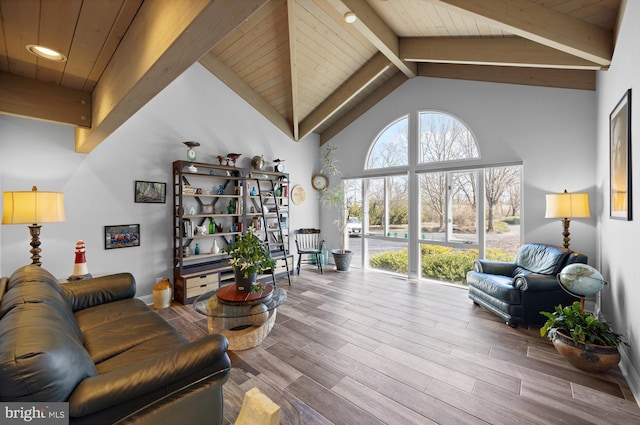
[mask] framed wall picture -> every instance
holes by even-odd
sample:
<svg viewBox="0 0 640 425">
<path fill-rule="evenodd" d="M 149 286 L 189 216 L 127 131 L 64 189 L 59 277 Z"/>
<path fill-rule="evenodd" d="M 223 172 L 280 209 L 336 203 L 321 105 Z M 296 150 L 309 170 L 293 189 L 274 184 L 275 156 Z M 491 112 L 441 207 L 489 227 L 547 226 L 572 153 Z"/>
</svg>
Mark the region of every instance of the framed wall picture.
<svg viewBox="0 0 640 425">
<path fill-rule="evenodd" d="M 631 89 L 628 89 L 611 113 L 610 116 L 610 215 L 611 219 L 632 220 L 632 175 L 631 144 Z"/>
<path fill-rule="evenodd" d="M 104 227 L 105 237 L 105 249 L 124 248 L 138 246 L 140 245 L 140 228 L 139 224 L 128 224 L 124 225 L 108 225 Z"/>
<path fill-rule="evenodd" d="M 134 195 L 136 203 L 166 203 L 166 183 L 145 181 L 135 181 L 135 190 Z"/>
</svg>

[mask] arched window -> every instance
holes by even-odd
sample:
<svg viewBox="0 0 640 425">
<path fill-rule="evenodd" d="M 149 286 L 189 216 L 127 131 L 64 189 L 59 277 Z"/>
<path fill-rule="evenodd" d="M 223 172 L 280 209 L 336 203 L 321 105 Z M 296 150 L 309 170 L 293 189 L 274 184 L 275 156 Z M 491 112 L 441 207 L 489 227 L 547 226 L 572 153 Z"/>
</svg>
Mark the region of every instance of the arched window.
<svg viewBox="0 0 640 425">
<path fill-rule="evenodd" d="M 457 160 L 479 158 L 478 147 L 474 136 L 464 123 L 449 114 L 429 111 L 431 112 L 419 112 L 419 126 L 420 163 L 430 163 Z"/>
<path fill-rule="evenodd" d="M 521 164 L 480 163 L 480 146 L 471 129 L 459 119 L 449 113 L 434 111 L 415 111 L 391 121 L 375 138 L 370 145 L 363 178 L 351 178 L 348 183 L 360 191 L 359 195 L 345 198 L 349 214 L 359 231 L 351 234 L 358 249 L 361 264 L 368 267 L 420 277 L 464 283 L 466 270 L 470 269 L 474 258 L 497 260 L 512 258 L 521 242 L 522 223 L 520 219 L 522 176 Z"/>
<path fill-rule="evenodd" d="M 366 165 L 366 169 L 375 169 L 408 165 L 408 139 L 409 141 L 408 128 L 409 116 L 405 115 L 390 124 L 378 134 L 371 148 Z"/>
</svg>

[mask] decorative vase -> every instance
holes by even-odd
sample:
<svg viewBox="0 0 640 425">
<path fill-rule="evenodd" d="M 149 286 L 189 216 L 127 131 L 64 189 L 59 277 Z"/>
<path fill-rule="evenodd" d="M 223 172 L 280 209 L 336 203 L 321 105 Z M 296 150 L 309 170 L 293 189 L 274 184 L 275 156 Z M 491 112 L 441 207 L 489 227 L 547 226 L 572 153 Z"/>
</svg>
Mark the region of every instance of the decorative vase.
<svg viewBox="0 0 640 425">
<path fill-rule="evenodd" d="M 350 250 L 346 250 L 343 252 L 339 249 L 333 249 L 332 252 L 336 266 L 336 271 L 349 271 L 351 259 L 353 252 Z"/>
<path fill-rule="evenodd" d="M 619 363 L 621 357 L 617 346 L 605 346 L 579 343 L 577 344 L 569 337 L 559 332 L 557 332 L 553 340 L 554 348 L 574 366 L 579 369 L 590 372 L 603 372 L 615 366 Z"/>
<path fill-rule="evenodd" d="M 166 278 L 155 284 L 153 290 L 153 300 L 154 308 L 159 309 L 166 308 L 170 306 L 171 296 L 171 284 L 167 278 Z"/>
<path fill-rule="evenodd" d="M 257 273 L 249 274 L 247 278 L 243 277 L 243 272 L 240 270 L 234 269 L 235 283 L 237 292 L 246 293 L 250 293 L 252 289 L 252 286 L 256 283 L 257 279 Z"/>
<path fill-rule="evenodd" d="M 213 254 L 217 254 L 221 251 L 220 250 L 217 244 L 217 240 L 214 239 L 214 241 L 211 249 L 211 253 Z"/>
</svg>

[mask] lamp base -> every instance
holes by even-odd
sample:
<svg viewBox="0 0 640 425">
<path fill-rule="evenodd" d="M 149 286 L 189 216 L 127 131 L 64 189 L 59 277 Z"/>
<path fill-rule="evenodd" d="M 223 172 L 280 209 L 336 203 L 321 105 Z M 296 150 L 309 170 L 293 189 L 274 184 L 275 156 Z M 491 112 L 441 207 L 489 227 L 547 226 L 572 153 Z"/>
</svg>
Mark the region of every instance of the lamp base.
<svg viewBox="0 0 640 425">
<path fill-rule="evenodd" d="M 571 249 L 569 248 L 570 242 L 570 234 L 569 229 L 570 223 L 570 219 L 566 218 L 564 218 L 560 221 L 562 221 L 563 229 L 563 247 L 567 249 Z"/>
<path fill-rule="evenodd" d="M 41 258 L 40 254 L 41 250 L 40 246 L 41 244 L 39 237 L 42 225 L 35 223 L 28 226 L 30 230 L 30 234 L 32 239 L 30 244 L 32 248 L 30 249 L 31 254 L 32 264 L 35 265 L 41 266 L 40 258 Z"/>
</svg>

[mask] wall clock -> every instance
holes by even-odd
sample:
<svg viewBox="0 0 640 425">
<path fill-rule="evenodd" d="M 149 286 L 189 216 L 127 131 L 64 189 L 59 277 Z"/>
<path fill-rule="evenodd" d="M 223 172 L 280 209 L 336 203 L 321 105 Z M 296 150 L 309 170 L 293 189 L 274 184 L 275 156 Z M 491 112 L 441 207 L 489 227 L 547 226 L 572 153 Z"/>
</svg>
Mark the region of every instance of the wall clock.
<svg viewBox="0 0 640 425">
<path fill-rule="evenodd" d="M 321 191 L 327 189 L 329 183 L 328 179 L 324 174 L 318 173 L 312 177 L 312 181 L 311 182 L 314 189 Z"/>
<path fill-rule="evenodd" d="M 292 202 L 296 205 L 302 204 L 304 201 L 306 197 L 306 193 L 305 189 L 301 186 L 299 185 L 295 185 L 291 191 L 291 198 Z"/>
</svg>

